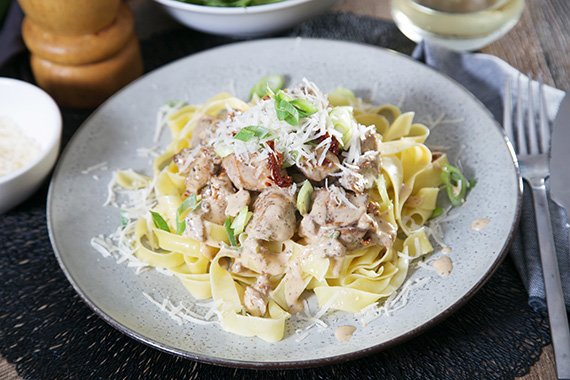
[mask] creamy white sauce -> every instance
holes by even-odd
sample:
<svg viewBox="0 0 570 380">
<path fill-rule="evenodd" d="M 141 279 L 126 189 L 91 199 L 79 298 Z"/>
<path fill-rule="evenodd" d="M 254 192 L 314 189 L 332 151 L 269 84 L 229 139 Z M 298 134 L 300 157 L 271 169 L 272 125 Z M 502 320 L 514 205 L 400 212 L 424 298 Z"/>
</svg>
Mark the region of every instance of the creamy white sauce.
<svg viewBox="0 0 570 380">
<path fill-rule="evenodd" d="M 349 341 L 356 330 L 356 327 L 351 325 L 344 325 L 342 326 L 338 326 L 335 331 L 335 338 L 340 342 L 345 342 Z"/>
<path fill-rule="evenodd" d="M 24 134 L 21 128 L 12 120 L 6 117 L 0 116 L 0 176 L 7 175 L 27 165 L 37 157 L 40 151 L 40 147 L 38 143 Z"/>
<path fill-rule="evenodd" d="M 490 223 L 490 219 L 486 218 L 481 218 L 473 221 L 471 225 L 471 229 L 475 231 L 481 231 Z"/>
<path fill-rule="evenodd" d="M 453 265 L 451 259 L 447 256 L 441 256 L 441 257 L 433 261 L 431 264 L 434 269 L 439 276 L 443 277 L 447 277 L 451 274 L 453 267 Z"/>
<path fill-rule="evenodd" d="M 452 252 L 452 248 L 448 246 L 446 246 L 442 248 L 441 251 L 444 254 L 450 254 Z"/>
</svg>

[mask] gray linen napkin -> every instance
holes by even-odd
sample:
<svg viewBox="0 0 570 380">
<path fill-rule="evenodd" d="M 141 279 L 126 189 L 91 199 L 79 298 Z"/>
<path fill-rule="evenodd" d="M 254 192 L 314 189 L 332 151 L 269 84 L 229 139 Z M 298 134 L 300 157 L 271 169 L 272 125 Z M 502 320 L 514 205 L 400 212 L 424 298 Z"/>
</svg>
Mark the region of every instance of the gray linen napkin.
<svg viewBox="0 0 570 380">
<path fill-rule="evenodd" d="M 514 68 L 498 58 L 484 54 L 458 53 L 450 51 L 444 48 L 422 43 L 415 48 L 412 56 L 416 59 L 421 61 L 456 80 L 474 94 L 493 114 L 501 124 L 503 118 L 502 101 L 504 90 L 504 84 L 507 79 L 516 80 L 520 73 Z M 512 245 L 510 254 L 529 294 L 529 305 L 536 311 L 546 311 L 545 292 L 538 245 L 532 198 L 529 187 L 525 184 L 521 220 L 519 228 Z M 567 310 L 570 310 L 570 251 L 567 219 L 563 209 L 551 201 L 550 206 L 554 236 Z M 564 96 L 563 92 L 551 87 L 546 87 L 547 109 L 550 120 L 554 119 L 560 103 Z M 527 76 L 521 76 L 522 89 L 527 87 Z"/>
<path fill-rule="evenodd" d="M 24 45 L 21 37 L 20 26 L 23 18 L 23 14 L 19 5 L 16 1 L 12 1 L 12 2 L 8 9 L 4 22 L 0 21 L 0 69 L 13 57 L 24 50 Z"/>
</svg>

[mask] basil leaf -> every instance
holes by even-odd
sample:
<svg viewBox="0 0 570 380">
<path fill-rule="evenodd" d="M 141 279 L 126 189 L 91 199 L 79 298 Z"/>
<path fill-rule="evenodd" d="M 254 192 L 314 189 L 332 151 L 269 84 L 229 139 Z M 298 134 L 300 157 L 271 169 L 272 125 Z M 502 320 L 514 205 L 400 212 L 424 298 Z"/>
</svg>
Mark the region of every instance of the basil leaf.
<svg viewBox="0 0 570 380">
<path fill-rule="evenodd" d="M 228 240 L 229 240 L 231 246 L 237 246 L 237 242 L 235 236 L 233 228 L 231 226 L 232 222 L 230 217 L 227 217 L 224 224 L 225 229 L 228 236 Z"/>
<path fill-rule="evenodd" d="M 264 139 L 272 133 L 267 129 L 260 126 L 255 126 L 251 125 L 253 126 L 248 126 L 241 129 L 233 138 L 245 142 L 252 140 L 254 138 Z"/>
<path fill-rule="evenodd" d="M 154 225 L 159 229 L 168 232 L 170 232 L 168 225 L 162 216 L 158 213 L 151 211 L 151 214 Z"/>
</svg>

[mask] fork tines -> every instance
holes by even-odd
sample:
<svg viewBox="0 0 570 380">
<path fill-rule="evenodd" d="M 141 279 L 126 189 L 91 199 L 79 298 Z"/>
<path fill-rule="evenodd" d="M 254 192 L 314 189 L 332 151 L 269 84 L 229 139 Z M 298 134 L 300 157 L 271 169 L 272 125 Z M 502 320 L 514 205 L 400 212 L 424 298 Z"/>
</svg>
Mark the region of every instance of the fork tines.
<svg viewBox="0 0 570 380">
<path fill-rule="evenodd" d="M 543 154 L 548 152 L 550 140 L 550 131 L 547 118 L 546 109 L 546 104 L 542 78 L 539 78 L 538 83 L 534 82 L 529 75 L 523 78 L 520 73 L 516 80 L 516 86 L 513 92 L 513 80 L 510 78 L 505 81 L 503 102 L 504 106 L 503 123 L 506 134 L 514 145 L 518 155 L 539 154 Z M 513 112 L 516 112 L 516 129 L 513 125 Z M 526 95 L 523 89 L 523 81 L 527 80 L 526 89 Z M 513 109 L 513 97 L 516 97 L 516 104 Z"/>
</svg>

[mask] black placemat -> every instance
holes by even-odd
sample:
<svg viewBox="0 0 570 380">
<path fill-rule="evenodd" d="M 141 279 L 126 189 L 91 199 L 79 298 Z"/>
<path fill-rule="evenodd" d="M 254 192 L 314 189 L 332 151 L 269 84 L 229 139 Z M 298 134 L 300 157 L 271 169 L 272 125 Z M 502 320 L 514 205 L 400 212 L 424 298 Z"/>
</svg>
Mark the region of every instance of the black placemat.
<svg viewBox="0 0 570 380">
<path fill-rule="evenodd" d="M 20 375 L 27 379 L 223 379 L 227 378 L 246 379 L 332 379 L 503 379 L 523 375 L 538 358 L 542 347 L 549 343 L 548 325 L 544 315 L 534 313 L 527 305 L 527 296 L 510 260 L 503 263 L 488 283 L 460 310 L 444 322 L 419 337 L 378 354 L 350 362 L 316 369 L 273 371 L 236 370 L 198 363 L 160 352 L 131 339 L 114 330 L 87 308 L 68 283 L 58 266 L 47 235 L 45 205 L 47 184 L 27 202 L 0 218 L 0 277 L 3 283 L 0 287 L 0 353 L 15 365 Z M 409 54 L 415 45 L 402 36 L 392 23 L 346 14 L 328 14 L 297 27 L 285 35 L 352 40 L 391 48 Z M 152 37 L 142 44 L 147 71 L 178 58 L 206 48 L 230 42 L 227 38 L 215 37 L 183 29 Z M 64 110 L 64 143 L 90 112 Z M 20 56 L 11 69 L 12 76 L 30 78 L 25 56 Z"/>
</svg>

